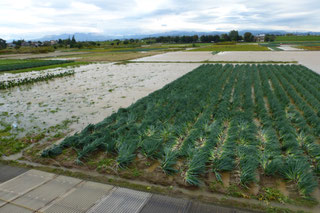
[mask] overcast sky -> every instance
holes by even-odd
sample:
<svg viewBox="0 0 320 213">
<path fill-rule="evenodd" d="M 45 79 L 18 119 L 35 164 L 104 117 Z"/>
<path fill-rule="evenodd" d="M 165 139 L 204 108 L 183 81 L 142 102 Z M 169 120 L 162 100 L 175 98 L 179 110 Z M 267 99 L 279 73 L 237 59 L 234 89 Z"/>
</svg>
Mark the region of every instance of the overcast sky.
<svg viewBox="0 0 320 213">
<path fill-rule="evenodd" d="M 124 0 L 11 0 L 0 0 L 0 38 L 8 39 L 27 38 L 25 39 L 37 38 L 47 35 L 81 32 L 86 33 L 101 33 L 107 35 L 121 35 L 163 32 L 177 30 L 200 31 L 223 31 L 249 29 L 257 29 L 299 31 L 320 31 L 320 0 L 219 0 Z"/>
</svg>

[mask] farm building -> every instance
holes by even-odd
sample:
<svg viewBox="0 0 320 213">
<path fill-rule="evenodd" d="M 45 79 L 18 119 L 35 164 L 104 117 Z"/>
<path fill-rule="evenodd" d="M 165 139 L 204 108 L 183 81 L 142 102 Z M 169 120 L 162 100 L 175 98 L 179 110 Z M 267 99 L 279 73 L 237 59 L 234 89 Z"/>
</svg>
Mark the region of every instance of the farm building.
<svg viewBox="0 0 320 213">
<path fill-rule="evenodd" d="M 265 40 L 265 34 L 260 34 L 256 36 L 255 37 L 256 42 L 264 42 Z"/>
</svg>

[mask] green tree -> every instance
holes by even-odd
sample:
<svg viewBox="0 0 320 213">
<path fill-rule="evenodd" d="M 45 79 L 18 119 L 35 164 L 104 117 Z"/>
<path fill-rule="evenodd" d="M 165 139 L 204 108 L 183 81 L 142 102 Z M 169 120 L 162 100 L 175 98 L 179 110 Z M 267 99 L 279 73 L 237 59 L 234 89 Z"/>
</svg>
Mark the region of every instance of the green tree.
<svg viewBox="0 0 320 213">
<path fill-rule="evenodd" d="M 271 42 L 275 41 L 276 36 L 272 34 L 266 34 L 265 37 L 265 42 Z"/>
<path fill-rule="evenodd" d="M 70 45 L 71 48 L 76 47 L 77 42 L 76 41 L 75 36 L 73 35 L 71 40 Z"/>
<path fill-rule="evenodd" d="M 83 48 L 83 43 L 79 42 L 78 42 L 76 46 L 76 47 L 80 49 Z"/>
<path fill-rule="evenodd" d="M 7 46 L 6 40 L 0 38 L 0 49 L 5 49 Z"/>
<path fill-rule="evenodd" d="M 228 34 L 221 34 L 221 40 L 224 41 L 230 41 L 231 40 Z"/>
<path fill-rule="evenodd" d="M 244 33 L 244 41 L 247 42 L 252 42 L 254 39 L 254 37 L 251 32 L 248 32 Z"/>
<path fill-rule="evenodd" d="M 239 39 L 239 35 L 238 31 L 234 30 L 233 30 L 229 32 L 229 36 L 231 41 L 238 41 Z"/>
<path fill-rule="evenodd" d="M 15 49 L 19 49 L 22 45 L 22 42 L 23 44 L 24 40 L 19 40 L 15 41 L 15 39 L 12 43 L 16 45 L 15 48 Z"/>
<path fill-rule="evenodd" d="M 199 38 L 198 35 L 194 35 L 192 39 L 194 40 L 192 41 L 193 43 L 198 42 Z"/>
</svg>

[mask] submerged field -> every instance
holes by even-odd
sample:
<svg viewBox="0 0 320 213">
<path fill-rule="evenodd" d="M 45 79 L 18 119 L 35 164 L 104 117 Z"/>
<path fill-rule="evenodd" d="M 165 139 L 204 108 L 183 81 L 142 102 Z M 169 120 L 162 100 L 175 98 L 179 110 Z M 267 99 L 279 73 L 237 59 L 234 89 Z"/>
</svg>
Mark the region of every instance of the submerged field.
<svg viewBox="0 0 320 213">
<path fill-rule="evenodd" d="M 127 107 L 137 100 L 162 87 L 166 84 L 172 81 L 199 66 L 199 64 L 140 64 L 114 65 L 110 63 L 108 64 L 92 64 L 79 67 L 69 68 L 59 68 L 40 71 L 25 72 L 16 74 L 10 73 L 3 73 L 0 77 L 0 155 L 8 155 L 16 153 L 20 151 L 27 146 L 36 145 L 39 143 L 45 142 L 50 144 L 61 137 L 65 137 L 65 133 L 75 131 L 81 131 L 84 127 L 90 123 L 96 123 L 100 121 L 105 117 L 110 115 L 121 107 Z M 174 74 L 171 70 L 175 70 Z"/>
<path fill-rule="evenodd" d="M 274 197 L 267 200 L 276 200 L 281 202 L 288 197 L 295 198 L 299 195 L 309 197 L 317 187 L 318 183 L 320 152 L 320 76 L 303 66 L 289 65 L 203 65 L 146 97 L 139 100 L 128 108 L 122 108 L 96 125 L 90 124 L 83 131 L 67 138 L 57 145 L 42 151 L 42 158 L 33 156 L 33 160 L 43 163 L 94 170 L 103 173 L 119 175 L 126 178 L 144 180 L 161 185 L 186 187 L 195 186 L 205 187 L 209 191 L 221 192 L 234 196 L 252 196 L 262 200 L 271 193 Z"/>
</svg>

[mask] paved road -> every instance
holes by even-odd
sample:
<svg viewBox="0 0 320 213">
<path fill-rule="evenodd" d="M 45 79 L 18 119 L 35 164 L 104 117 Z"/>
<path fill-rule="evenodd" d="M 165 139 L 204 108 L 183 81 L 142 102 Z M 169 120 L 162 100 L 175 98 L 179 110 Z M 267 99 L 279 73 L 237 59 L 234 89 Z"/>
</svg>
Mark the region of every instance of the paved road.
<svg viewBox="0 0 320 213">
<path fill-rule="evenodd" d="M 117 187 L 105 184 L 97 183 L 35 170 L 30 170 L 0 165 L 0 213 L 25 213 L 33 212 L 56 213 L 82 213 L 86 212 L 91 213 L 116 213 L 120 212 L 127 213 L 218 213 L 243 213 L 246 212 L 235 209 L 203 204 L 184 199 L 180 199 Z"/>
</svg>

